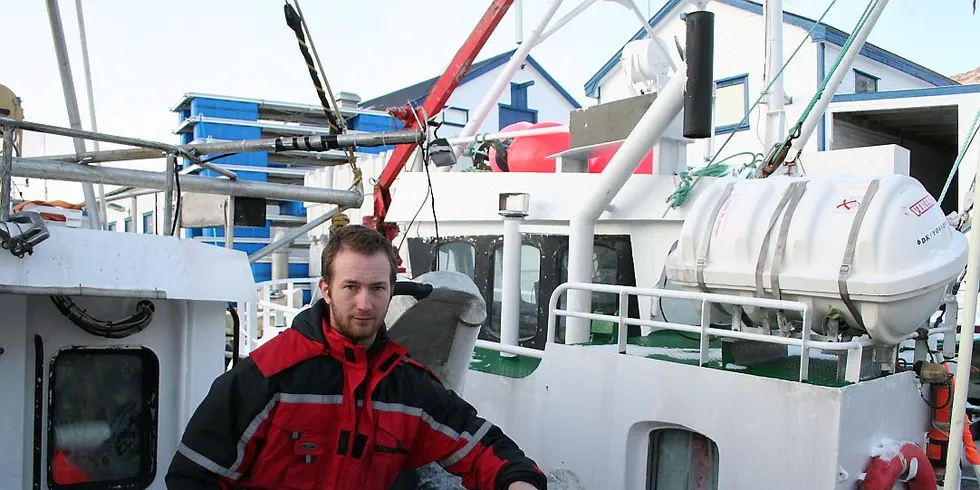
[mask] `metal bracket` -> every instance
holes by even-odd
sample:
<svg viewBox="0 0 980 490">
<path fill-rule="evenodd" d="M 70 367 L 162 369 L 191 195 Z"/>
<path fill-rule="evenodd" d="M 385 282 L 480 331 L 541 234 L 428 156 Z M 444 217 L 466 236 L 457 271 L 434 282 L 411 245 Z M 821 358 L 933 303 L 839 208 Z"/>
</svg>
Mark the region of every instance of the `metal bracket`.
<svg viewBox="0 0 980 490">
<path fill-rule="evenodd" d="M 50 234 L 40 215 L 35 212 L 19 212 L 10 215 L 6 222 L 0 222 L 0 247 L 10 250 L 12 254 L 19 258 L 33 253 L 33 248 L 48 238 Z M 16 228 L 16 233 L 11 232 Z"/>
</svg>

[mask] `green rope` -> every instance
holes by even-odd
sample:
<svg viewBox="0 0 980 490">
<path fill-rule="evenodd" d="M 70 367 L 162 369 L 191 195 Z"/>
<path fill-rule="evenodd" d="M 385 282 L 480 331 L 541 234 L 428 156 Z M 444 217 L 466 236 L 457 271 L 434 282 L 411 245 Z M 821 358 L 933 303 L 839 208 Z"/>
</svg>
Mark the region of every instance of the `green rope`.
<svg viewBox="0 0 980 490">
<path fill-rule="evenodd" d="M 771 79 L 769 83 L 764 89 L 761 94 L 749 108 L 737 127 L 739 127 L 747 123 L 751 114 L 766 96 L 792 60 L 807 42 L 808 39 L 812 39 L 812 34 L 817 28 L 822 26 L 822 21 L 835 4 L 837 0 L 832 0 L 828 6 L 809 30 L 806 35 L 787 59 L 782 66 Z M 735 135 L 736 131 L 732 131 L 709 162 L 709 165 L 715 163 L 722 151 Z"/>
<path fill-rule="evenodd" d="M 835 72 L 839 67 L 848 50 L 853 43 L 857 35 L 867 22 L 874 8 L 878 4 L 879 0 L 871 0 L 866 7 L 855 28 L 842 47 L 835 61 L 830 68 L 808 105 L 803 111 L 799 119 L 790 132 L 790 136 L 784 139 L 775 155 L 780 155 L 789 146 L 794 134 L 798 134 L 809 115 L 821 98 Z"/>
<path fill-rule="evenodd" d="M 472 158 L 478 155 L 489 157 L 489 154 L 478 150 L 481 144 L 474 141 L 468 144 L 464 153 L 465 156 Z"/>
<path fill-rule="evenodd" d="M 955 175 L 965 155 L 967 150 L 971 145 L 977 133 L 978 126 L 978 122 L 980 122 L 980 111 L 978 111 L 973 120 L 969 131 L 960 149 L 956 159 L 948 176 L 941 194 L 940 195 L 938 201 L 940 204 L 943 202 Z"/>
<path fill-rule="evenodd" d="M 764 157 L 762 154 L 747 152 L 740 152 L 729 156 L 718 162 L 709 163 L 708 165 L 688 172 L 682 172 L 678 174 L 680 182 L 675 190 L 666 200 L 675 208 L 684 205 L 689 198 L 696 184 L 704 177 L 722 177 L 732 175 L 740 175 L 747 169 L 755 169 Z M 752 160 L 748 163 L 741 166 L 738 170 L 734 171 L 731 165 L 724 164 L 724 162 L 740 155 L 747 155 L 752 156 Z"/>
</svg>

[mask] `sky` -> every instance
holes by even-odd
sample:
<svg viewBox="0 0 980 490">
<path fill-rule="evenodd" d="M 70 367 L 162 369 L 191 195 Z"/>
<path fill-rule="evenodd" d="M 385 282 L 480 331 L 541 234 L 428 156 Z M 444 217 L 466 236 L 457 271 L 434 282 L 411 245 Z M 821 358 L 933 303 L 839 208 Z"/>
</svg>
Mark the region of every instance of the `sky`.
<svg viewBox="0 0 980 490">
<path fill-rule="evenodd" d="M 171 0 L 165 1 L 83 0 L 83 10 L 92 73 L 98 129 L 103 132 L 176 143 L 177 115 L 169 111 L 185 92 L 196 92 L 314 104 L 318 101 L 292 33 L 285 24 L 281 0 Z M 352 91 L 366 100 L 440 74 L 488 6 L 490 0 L 300 0 L 333 91 Z M 947 76 L 980 67 L 980 17 L 972 12 L 972 0 L 890 0 L 868 41 Z M 68 118 L 44 0 L 0 0 L 5 41 L 0 51 L 0 82 L 21 97 L 27 120 L 68 126 Z M 595 103 L 584 95 L 584 84 L 641 26 L 633 14 L 614 0 L 600 0 L 530 53 L 584 107 Z M 88 129 L 88 115 L 75 1 L 59 1 L 82 117 Z M 480 60 L 515 48 L 516 22 L 513 7 L 480 53 Z M 839 0 L 824 22 L 850 33 L 867 0 Z M 73 147 L 67 138 L 26 134 L 25 155 L 70 153 Z M 784 0 L 784 10 L 816 19 L 831 0 Z M 524 33 L 530 33 L 547 7 L 547 0 L 523 0 Z M 642 11 L 652 16 L 666 0 L 635 0 Z M 576 7 L 580 0 L 563 0 L 556 18 Z M 762 32 L 747 32 L 746 36 L 762 36 Z"/>
</svg>

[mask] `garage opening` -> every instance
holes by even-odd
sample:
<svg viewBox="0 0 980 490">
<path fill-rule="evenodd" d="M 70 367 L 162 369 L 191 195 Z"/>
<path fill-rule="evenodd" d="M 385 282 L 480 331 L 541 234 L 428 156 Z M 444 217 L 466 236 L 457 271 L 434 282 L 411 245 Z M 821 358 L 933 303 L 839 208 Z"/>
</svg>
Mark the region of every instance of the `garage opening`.
<svg viewBox="0 0 980 490">
<path fill-rule="evenodd" d="M 958 153 L 958 107 L 954 105 L 841 112 L 833 113 L 831 149 L 842 149 L 892 144 L 896 144 L 910 150 L 910 175 L 920 181 L 929 192 L 938 199 Z M 957 211 L 958 180 L 955 176 L 941 205 L 945 214 Z"/>
</svg>

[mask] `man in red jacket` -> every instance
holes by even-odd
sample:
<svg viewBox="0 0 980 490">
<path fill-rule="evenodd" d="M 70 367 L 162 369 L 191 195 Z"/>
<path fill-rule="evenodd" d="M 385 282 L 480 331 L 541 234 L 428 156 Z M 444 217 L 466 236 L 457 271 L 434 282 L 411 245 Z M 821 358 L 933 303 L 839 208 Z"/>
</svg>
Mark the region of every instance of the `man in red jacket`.
<svg viewBox="0 0 980 490">
<path fill-rule="evenodd" d="M 384 322 L 396 277 L 395 251 L 380 233 L 365 227 L 350 225 L 334 231 L 323 253 L 320 286 L 323 298 L 295 318 L 292 326 L 218 378 L 188 424 L 165 481 L 169 490 L 280 489 L 327 490 L 387 490 L 401 471 L 436 462 L 460 477 L 465 488 L 484 490 L 545 490 L 546 478 L 531 459 L 495 425 L 479 417 L 475 409 L 443 385 L 423 367 L 408 357 L 406 349 L 388 339 Z"/>
</svg>

